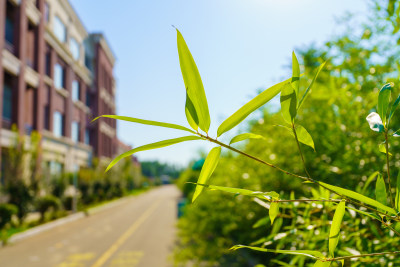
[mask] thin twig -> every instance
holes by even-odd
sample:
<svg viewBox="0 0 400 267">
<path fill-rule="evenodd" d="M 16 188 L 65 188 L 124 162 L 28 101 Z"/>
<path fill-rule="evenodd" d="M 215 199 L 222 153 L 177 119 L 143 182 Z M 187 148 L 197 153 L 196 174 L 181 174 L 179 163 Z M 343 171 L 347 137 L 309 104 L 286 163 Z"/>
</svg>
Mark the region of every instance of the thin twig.
<svg viewBox="0 0 400 267">
<path fill-rule="evenodd" d="M 392 194 L 391 183 L 390 171 L 389 156 L 389 151 L 388 136 L 387 129 L 385 132 L 385 137 L 386 143 L 385 141 L 386 149 L 386 158 L 387 168 L 388 178 L 389 194 L 390 202 L 392 207 L 394 207 Z"/>
<path fill-rule="evenodd" d="M 304 157 L 300 146 L 297 134 L 295 128 L 294 123 L 292 123 L 292 128 L 294 135 L 301 158 L 303 165 L 305 171 L 308 177 L 311 179 L 311 177 L 307 169 Z"/>
<path fill-rule="evenodd" d="M 341 200 L 335 199 L 296 199 L 292 200 L 275 200 L 272 202 L 341 202 Z"/>
<path fill-rule="evenodd" d="M 335 261 L 348 259 L 355 258 L 365 257 L 374 256 L 382 256 L 387 255 L 400 254 L 400 251 L 396 251 L 392 252 L 387 252 L 373 253 L 365 254 L 355 255 L 339 257 L 331 258 L 321 259 L 321 261 Z"/>
<path fill-rule="evenodd" d="M 399 232 L 396 230 L 391 226 L 382 220 L 381 222 L 387 227 L 391 230 L 397 235 L 400 236 L 400 232 Z"/>
</svg>

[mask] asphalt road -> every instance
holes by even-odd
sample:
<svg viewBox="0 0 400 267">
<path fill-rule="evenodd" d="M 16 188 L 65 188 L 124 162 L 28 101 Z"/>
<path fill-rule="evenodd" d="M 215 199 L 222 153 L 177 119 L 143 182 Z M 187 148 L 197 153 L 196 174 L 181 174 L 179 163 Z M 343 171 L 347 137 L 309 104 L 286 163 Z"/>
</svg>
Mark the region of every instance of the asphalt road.
<svg viewBox="0 0 400 267">
<path fill-rule="evenodd" d="M 174 186 L 169 185 L 154 189 L 144 194 L 131 198 L 117 206 L 99 212 L 95 214 L 55 228 L 0 249 L 0 266 L 5 267 L 99 267 L 156 267 L 171 266 L 170 255 L 172 251 L 175 235 L 176 205 L 179 192 Z"/>
</svg>

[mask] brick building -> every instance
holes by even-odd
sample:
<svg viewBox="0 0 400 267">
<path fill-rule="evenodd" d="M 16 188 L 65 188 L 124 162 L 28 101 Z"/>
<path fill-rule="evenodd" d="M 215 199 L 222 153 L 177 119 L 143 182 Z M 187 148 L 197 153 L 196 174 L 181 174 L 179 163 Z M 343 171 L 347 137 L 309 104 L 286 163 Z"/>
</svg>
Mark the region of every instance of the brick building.
<svg viewBox="0 0 400 267">
<path fill-rule="evenodd" d="M 80 166 L 87 166 L 92 156 L 103 158 L 113 157 L 117 153 L 118 141 L 116 135 L 116 121 L 109 119 L 103 119 L 95 123 L 90 123 L 91 119 L 101 114 L 115 114 L 115 81 L 113 75 L 115 57 L 103 34 L 87 32 L 68 0 L 0 0 L 0 97 L 0 144 L 3 150 L 12 144 L 14 133 L 10 130 L 12 125 L 16 125 L 20 135 L 29 136 L 32 131 L 38 131 L 42 137 L 42 160 L 53 170 L 73 171 Z M 3 160 L 2 164 L 8 164 Z"/>
</svg>

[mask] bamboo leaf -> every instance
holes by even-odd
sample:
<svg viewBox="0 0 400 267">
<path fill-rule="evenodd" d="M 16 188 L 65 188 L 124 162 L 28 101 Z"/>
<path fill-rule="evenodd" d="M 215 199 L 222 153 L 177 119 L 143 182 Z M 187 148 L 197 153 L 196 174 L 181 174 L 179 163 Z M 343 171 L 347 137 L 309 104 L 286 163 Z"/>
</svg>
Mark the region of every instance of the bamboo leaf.
<svg viewBox="0 0 400 267">
<path fill-rule="evenodd" d="M 218 138 L 224 133 L 230 130 L 236 126 L 241 122 L 249 115 L 256 110 L 268 102 L 280 92 L 282 87 L 286 84 L 290 82 L 291 79 L 288 79 L 275 85 L 265 90 L 247 103 L 238 110 L 224 121 L 219 127 L 217 131 Z"/>
<path fill-rule="evenodd" d="M 297 113 L 297 98 L 295 89 L 293 88 L 291 84 L 286 84 L 282 89 L 280 97 L 281 109 L 282 115 L 284 119 L 288 124 L 292 124 Z"/>
<path fill-rule="evenodd" d="M 399 210 L 400 212 L 400 170 L 397 177 L 396 189 L 395 206 L 398 212 Z"/>
<path fill-rule="evenodd" d="M 303 126 L 299 125 L 297 125 L 296 128 L 295 128 L 298 139 L 298 141 L 308 146 L 309 146 L 315 150 L 315 148 L 313 140 L 311 136 L 308 132 Z"/>
<path fill-rule="evenodd" d="M 347 206 L 346 207 L 346 208 L 352 210 L 356 212 L 367 216 L 377 220 L 380 221 L 381 221 L 381 218 L 375 214 L 363 211 Z"/>
<path fill-rule="evenodd" d="M 304 93 L 299 103 L 298 108 L 299 109 L 310 92 L 321 70 L 322 70 L 326 63 L 326 61 L 319 66 L 319 67 L 312 81 Z"/>
<path fill-rule="evenodd" d="M 366 194 L 365 193 L 367 190 L 370 184 L 375 178 L 379 173 L 379 171 L 375 171 L 377 172 L 372 173 L 367 179 L 363 188 L 361 192 L 362 194 Z"/>
<path fill-rule="evenodd" d="M 210 177 L 214 171 L 218 163 L 220 156 L 221 151 L 221 147 L 214 147 L 209 153 L 204 163 L 199 176 L 198 183 L 199 184 L 207 184 L 208 181 Z M 200 195 L 204 188 L 205 187 L 201 185 L 197 185 L 192 199 L 193 203 L 199 195 Z"/>
<path fill-rule="evenodd" d="M 325 261 L 317 260 L 317 261 L 314 265 L 314 267 L 327 267 L 331 266 L 331 261 Z"/>
<path fill-rule="evenodd" d="M 101 115 L 92 120 L 92 122 L 102 117 L 116 119 L 131 122 L 138 123 L 148 125 L 158 126 L 168 128 L 176 129 L 185 131 L 196 134 L 195 133 L 195 132 L 190 129 L 180 125 L 168 123 L 161 122 L 148 120 L 139 119 L 131 117 L 115 115 Z"/>
<path fill-rule="evenodd" d="M 385 182 L 381 174 L 379 174 L 377 178 L 375 191 L 376 199 L 376 200 L 384 205 L 387 205 L 387 195 Z"/>
<path fill-rule="evenodd" d="M 241 245 L 236 245 L 229 249 L 231 250 L 235 250 L 243 248 L 247 248 L 253 250 L 263 252 L 277 253 L 293 255 L 300 255 L 305 256 L 316 259 L 322 259 L 325 257 L 324 256 L 321 252 L 317 251 L 307 250 L 274 250 L 265 248 L 249 246 Z"/>
<path fill-rule="evenodd" d="M 298 61 L 294 51 L 292 53 L 292 75 L 291 84 L 293 87 L 296 93 L 296 97 L 299 93 L 299 89 L 300 81 L 299 83 L 300 77 L 300 69 Z"/>
<path fill-rule="evenodd" d="M 339 239 L 340 228 L 345 211 L 345 201 L 343 200 L 337 205 L 336 209 L 332 222 L 331 229 L 330 227 L 329 242 L 329 257 L 334 257 L 334 252 L 338 243 Z"/>
<path fill-rule="evenodd" d="M 385 211 L 390 213 L 394 215 L 398 214 L 397 213 L 393 208 L 386 206 L 375 200 L 358 193 L 350 190 L 335 186 L 322 182 L 317 182 L 321 185 L 339 194 L 359 201 L 369 205 Z"/>
<path fill-rule="evenodd" d="M 387 112 L 390 101 L 391 92 L 393 85 L 393 83 L 387 83 L 389 84 L 385 84 L 381 89 L 378 96 L 378 108 L 377 106 L 378 113 L 383 122 L 383 125 L 386 126 L 387 116 Z"/>
<path fill-rule="evenodd" d="M 303 126 L 299 125 L 298 125 L 295 127 L 298 140 L 300 142 L 308 146 L 309 146 L 315 150 L 315 148 L 313 140 L 311 136 L 308 132 Z M 295 137 L 294 132 L 293 134 L 293 129 L 290 127 L 282 125 L 275 125 L 281 127 L 288 131 L 288 133 L 294 137 Z"/>
<path fill-rule="evenodd" d="M 385 154 L 387 153 L 386 146 L 386 141 L 385 141 L 380 144 L 379 145 L 379 151 Z M 389 156 L 393 156 L 392 155 L 389 151 L 388 155 L 389 153 Z"/>
<path fill-rule="evenodd" d="M 198 130 L 198 125 L 199 123 L 196 111 L 192 102 L 189 97 L 187 93 L 186 94 L 185 113 L 187 120 L 190 126 L 196 131 Z"/>
<path fill-rule="evenodd" d="M 242 133 L 244 134 L 240 134 L 232 138 L 229 144 L 231 145 L 231 144 L 245 140 L 250 139 L 266 139 L 263 136 L 251 133 Z"/>
<path fill-rule="evenodd" d="M 279 197 L 279 194 L 273 191 L 269 192 L 252 191 L 247 189 L 235 188 L 212 185 L 204 184 L 197 183 L 197 185 L 209 188 L 209 189 L 221 191 L 230 193 L 234 194 L 238 194 L 242 195 L 255 197 L 266 200 L 271 201 L 271 199 L 276 199 L 276 201 Z"/>
<path fill-rule="evenodd" d="M 279 203 L 277 202 L 273 202 L 270 204 L 269 215 L 271 221 L 271 225 L 272 225 L 275 219 L 279 213 Z"/>
<path fill-rule="evenodd" d="M 398 107 L 400 103 L 400 95 L 399 95 L 391 107 L 390 113 L 389 116 L 389 123 L 390 121 L 390 120 Z"/>
<path fill-rule="evenodd" d="M 187 93 L 189 97 L 192 102 L 198 118 L 199 124 L 198 126 L 207 134 L 210 126 L 210 118 L 208 106 L 206 96 L 201 78 L 198 69 L 190 51 L 181 33 L 177 29 L 177 42 L 180 65 L 181 70 Z"/>
<path fill-rule="evenodd" d="M 197 136 L 187 136 L 183 137 L 165 140 L 149 144 L 138 147 L 128 151 L 116 157 L 108 166 L 106 170 L 106 172 L 118 162 L 118 161 L 135 153 L 142 151 L 150 150 L 163 147 L 169 146 L 178 143 L 186 141 L 199 140 L 203 139 L 202 138 Z"/>
<path fill-rule="evenodd" d="M 259 228 L 259 227 L 267 225 L 270 220 L 269 217 L 265 217 L 260 219 L 251 227 L 254 229 Z"/>
</svg>

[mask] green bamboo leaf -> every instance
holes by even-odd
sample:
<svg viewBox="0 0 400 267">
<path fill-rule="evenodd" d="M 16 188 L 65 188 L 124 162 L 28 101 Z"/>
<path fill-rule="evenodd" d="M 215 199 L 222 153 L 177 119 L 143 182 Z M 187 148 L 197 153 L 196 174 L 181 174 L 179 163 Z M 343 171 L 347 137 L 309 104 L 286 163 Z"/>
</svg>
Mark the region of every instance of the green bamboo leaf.
<svg viewBox="0 0 400 267">
<path fill-rule="evenodd" d="M 319 67 L 312 81 L 304 93 L 299 103 L 298 108 L 299 109 L 310 92 L 321 70 L 322 70 L 326 63 L 326 61 L 319 66 Z"/>
<path fill-rule="evenodd" d="M 394 215 L 398 214 L 397 213 L 393 208 L 386 206 L 375 200 L 358 193 L 350 190 L 335 186 L 323 182 L 319 182 L 317 183 L 339 194 L 359 201 L 372 206 L 390 213 Z"/>
<path fill-rule="evenodd" d="M 163 147 L 169 146 L 178 143 L 186 141 L 199 140 L 203 139 L 203 138 L 196 136 L 187 136 L 183 137 L 165 140 L 149 144 L 138 147 L 128 151 L 116 157 L 108 166 L 106 170 L 106 172 L 118 162 L 118 161 L 135 153 L 142 151 L 150 150 Z"/>
<path fill-rule="evenodd" d="M 317 260 L 317 261 L 314 265 L 314 267 L 327 267 L 331 266 L 331 261 L 325 261 Z"/>
<path fill-rule="evenodd" d="M 189 124 L 196 132 L 198 129 L 198 125 L 199 123 L 196 111 L 192 102 L 189 97 L 187 93 L 186 92 L 186 96 L 185 113 L 186 117 Z"/>
<path fill-rule="evenodd" d="M 271 201 L 271 199 L 275 199 L 275 200 L 279 199 L 279 194 L 273 191 L 269 192 L 252 191 L 247 189 L 235 188 L 212 185 L 204 184 L 197 183 L 197 185 L 209 188 L 209 189 L 221 191 L 230 193 L 234 194 L 238 194 L 248 196 L 255 197 L 266 200 Z"/>
<path fill-rule="evenodd" d="M 387 116 L 387 112 L 390 101 L 391 92 L 392 88 L 395 85 L 392 83 L 387 83 L 389 84 L 385 84 L 381 89 L 378 96 L 378 108 L 377 106 L 378 113 L 383 122 L 384 126 L 386 127 Z"/>
<path fill-rule="evenodd" d="M 195 133 L 195 132 L 183 126 L 175 124 L 161 122 L 148 120 L 139 119 L 131 117 L 114 115 L 101 115 L 92 120 L 92 122 L 102 117 L 116 119 L 131 122 L 143 124 L 148 125 L 158 126 L 168 128 L 176 129 L 185 131 L 196 134 Z"/>
<path fill-rule="evenodd" d="M 221 151 L 221 147 L 214 147 L 209 153 L 204 163 L 199 176 L 198 183 L 199 184 L 207 184 L 208 181 L 210 177 L 214 171 L 218 163 L 220 156 Z M 197 184 L 192 200 L 192 204 L 196 199 L 199 195 L 200 195 L 204 188 L 204 186 L 198 185 Z"/>
<path fill-rule="evenodd" d="M 269 212 L 269 216 L 271 221 L 271 225 L 272 225 L 275 219 L 279 213 L 279 202 L 271 202 Z"/>
<path fill-rule="evenodd" d="M 315 150 L 315 148 L 313 140 L 311 136 L 308 132 L 303 126 L 299 125 L 298 125 L 295 127 L 298 140 L 300 142 L 304 144 L 309 146 Z M 294 133 L 292 128 L 287 126 L 281 125 L 275 125 L 283 128 L 288 131 L 288 133 L 294 137 L 295 137 Z"/>
<path fill-rule="evenodd" d="M 177 42 L 180 65 L 181 70 L 187 93 L 189 97 L 192 102 L 198 118 L 199 124 L 198 126 L 207 134 L 210 126 L 210 118 L 208 106 L 206 96 L 201 78 L 198 69 L 189 49 L 181 33 L 177 29 Z"/>
<path fill-rule="evenodd" d="M 300 77 L 300 69 L 298 61 L 294 51 L 292 53 L 292 75 L 291 84 L 293 87 L 296 93 L 296 97 L 299 93 L 299 89 L 300 81 L 299 83 Z"/>
<path fill-rule="evenodd" d="M 263 136 L 251 133 L 242 133 L 244 134 L 240 134 L 232 138 L 229 144 L 231 145 L 231 144 L 245 140 L 250 139 L 266 139 Z"/>
<path fill-rule="evenodd" d="M 346 208 L 352 210 L 356 212 L 367 216 L 377 220 L 380 221 L 381 221 L 381 218 L 375 214 L 363 211 L 347 206 L 346 207 Z"/>
<path fill-rule="evenodd" d="M 313 140 L 311 136 L 308 132 L 303 126 L 299 125 L 297 125 L 296 128 L 295 128 L 298 139 L 298 141 L 308 146 L 309 146 L 315 150 L 315 148 Z M 294 135 L 293 132 L 292 134 Z"/>
<path fill-rule="evenodd" d="M 384 205 L 387 205 L 387 195 L 385 182 L 381 174 L 379 174 L 377 178 L 375 191 L 376 199 L 376 200 Z"/>
<path fill-rule="evenodd" d="M 380 144 L 379 145 L 379 151 L 385 154 L 387 153 L 386 146 L 386 141 L 385 141 Z M 389 153 L 389 156 L 393 156 L 392 155 L 389 151 L 388 155 Z"/>
<path fill-rule="evenodd" d="M 280 97 L 281 109 L 282 115 L 284 119 L 288 124 L 292 124 L 297 114 L 297 98 L 295 89 L 293 88 L 291 84 L 287 84 L 282 88 Z"/>
<path fill-rule="evenodd" d="M 236 126 L 241 122 L 249 115 L 256 110 L 268 102 L 280 92 L 282 87 L 286 84 L 290 82 L 291 79 L 288 79 L 275 85 L 265 90 L 247 103 L 238 110 L 224 121 L 219 127 L 217 131 L 217 136 L 219 137 L 224 133 L 230 130 Z"/>
<path fill-rule="evenodd" d="M 396 193 L 395 202 L 395 206 L 398 212 L 399 210 L 400 212 L 400 170 L 398 173 L 396 187 Z"/>
<path fill-rule="evenodd" d="M 369 187 L 370 184 L 375 178 L 379 173 L 379 171 L 375 171 L 377 172 L 372 173 L 367 179 L 364 186 L 363 187 L 362 192 L 361 190 L 361 194 L 363 194 L 364 195 Z"/>
<path fill-rule="evenodd" d="M 391 107 L 390 113 L 389 116 L 389 123 L 390 121 L 390 120 L 398 107 L 400 103 L 400 95 L 399 95 Z"/>
<path fill-rule="evenodd" d="M 294 255 L 300 255 L 305 256 L 316 259 L 322 259 L 325 257 L 324 256 L 321 252 L 317 251 L 307 250 L 274 250 L 265 248 L 249 246 L 241 245 L 236 245 L 229 249 L 231 250 L 235 250 L 243 248 L 246 248 L 257 251 L 264 252 L 276 253 Z"/>
<path fill-rule="evenodd" d="M 330 229 L 329 240 L 329 257 L 334 257 L 334 252 L 338 243 L 339 239 L 339 235 L 342 221 L 345 211 L 345 201 L 343 200 L 337 205 L 336 209 L 332 222 L 332 224 Z"/>
<path fill-rule="evenodd" d="M 254 229 L 259 228 L 259 227 L 267 225 L 270 220 L 269 217 L 265 217 L 260 219 L 251 227 Z"/>
</svg>

